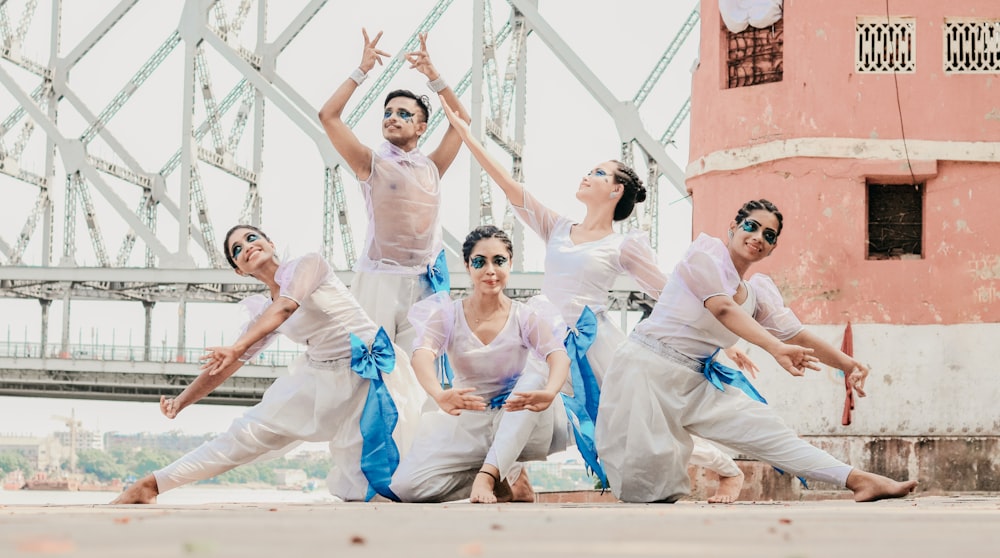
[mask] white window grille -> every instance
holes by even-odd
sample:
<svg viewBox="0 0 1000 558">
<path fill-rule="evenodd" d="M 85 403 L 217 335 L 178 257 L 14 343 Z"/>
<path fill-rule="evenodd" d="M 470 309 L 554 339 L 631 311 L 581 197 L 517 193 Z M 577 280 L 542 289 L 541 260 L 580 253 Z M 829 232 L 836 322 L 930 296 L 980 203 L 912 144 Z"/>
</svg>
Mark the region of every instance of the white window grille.
<svg viewBox="0 0 1000 558">
<path fill-rule="evenodd" d="M 943 47 L 944 51 L 944 73 L 1000 73 L 1000 19 L 968 18 L 945 18 Z"/>
<path fill-rule="evenodd" d="M 916 20 L 912 17 L 858 16 L 856 20 L 855 59 L 857 72 L 866 73 L 913 73 L 916 69 Z"/>
</svg>

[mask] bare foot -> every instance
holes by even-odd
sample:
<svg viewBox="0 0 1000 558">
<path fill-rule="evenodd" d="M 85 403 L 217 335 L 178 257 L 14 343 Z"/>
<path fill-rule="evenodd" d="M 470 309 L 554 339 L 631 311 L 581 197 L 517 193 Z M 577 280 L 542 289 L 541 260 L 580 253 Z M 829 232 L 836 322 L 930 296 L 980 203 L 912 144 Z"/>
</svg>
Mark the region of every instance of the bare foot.
<svg viewBox="0 0 1000 558">
<path fill-rule="evenodd" d="M 906 481 L 895 481 L 889 478 L 857 469 L 852 469 L 847 479 L 846 487 L 853 491 L 855 502 L 869 502 L 884 499 L 903 497 L 912 492 L 917 485 L 917 481 L 912 480 Z"/>
<path fill-rule="evenodd" d="M 494 491 L 499 476 L 487 471 L 479 471 L 475 476 L 471 491 L 470 498 L 470 503 L 483 503 L 488 504 L 497 503 L 497 497 Z"/>
<path fill-rule="evenodd" d="M 511 486 L 511 501 L 518 502 L 535 502 L 535 493 L 531 485 L 527 475 L 526 468 L 523 468 L 517 479 Z"/>
<path fill-rule="evenodd" d="M 134 483 L 128 487 L 114 500 L 110 504 L 114 505 L 127 504 L 155 504 L 159 491 L 154 475 L 148 475 Z"/>
<path fill-rule="evenodd" d="M 727 504 L 732 503 L 738 499 L 741 490 L 744 483 L 744 475 L 741 470 L 737 476 L 724 477 L 720 476 L 719 481 L 719 485 L 716 492 L 712 497 L 708 498 L 708 503 L 723 503 Z"/>
</svg>

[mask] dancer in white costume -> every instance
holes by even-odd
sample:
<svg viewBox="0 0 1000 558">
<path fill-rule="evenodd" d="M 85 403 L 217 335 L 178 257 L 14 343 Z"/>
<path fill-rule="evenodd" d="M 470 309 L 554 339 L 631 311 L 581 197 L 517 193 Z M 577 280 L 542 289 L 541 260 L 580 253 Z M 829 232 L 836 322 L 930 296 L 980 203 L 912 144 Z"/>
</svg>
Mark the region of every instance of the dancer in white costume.
<svg viewBox="0 0 1000 558">
<path fill-rule="evenodd" d="M 392 472 L 411 441 L 426 396 L 418 384 L 403 350 L 395 350 L 383 331 L 371 321 L 319 253 L 283 262 L 276 257 L 274 245 L 262 231 L 249 225 L 238 225 L 228 232 L 224 241 L 225 255 L 238 274 L 256 278 L 268 287 L 268 295 L 254 295 L 242 301 L 253 317 L 235 343 L 229 347 L 210 347 L 200 374 L 177 398 L 160 397 L 160 410 L 170 419 L 210 393 L 262 350 L 280 333 L 307 347 L 306 352 L 289 365 L 289 375 L 279 377 L 264 393 L 262 401 L 233 422 L 229 430 L 165 467 L 131 485 L 113 504 L 154 503 L 158 494 L 190 482 L 208 479 L 273 452 L 275 456 L 301 441 L 328 442 L 335 467 L 327 478 L 331 494 L 345 500 L 366 500 L 378 493 L 393 498 L 388 488 Z"/>
<path fill-rule="evenodd" d="M 645 200 L 646 190 L 634 170 L 617 161 L 607 161 L 594 168 L 581 180 L 576 196 L 588 208 L 585 216 L 579 224 L 559 214 L 540 203 L 497 162 L 471 134 L 467 125 L 450 107 L 446 99 L 442 98 L 443 110 L 478 162 L 504 192 L 518 216 L 546 242 L 545 270 L 541 291 L 557 308 L 564 322 L 574 327 L 574 335 L 582 326 L 581 317 L 588 308 L 596 322 L 596 331 L 589 336 L 594 340 L 586 351 L 584 368 L 592 371 L 598 385 L 587 390 L 586 371 L 573 382 L 574 398 L 583 393 L 592 400 L 582 404 L 596 410 L 604 374 L 616 349 L 625 342 L 625 335 L 606 313 L 608 293 L 619 275 L 630 275 L 645 293 L 656 299 L 667 280 L 645 235 L 638 230 L 626 235 L 614 231 L 613 223 L 628 218 L 636 204 Z M 738 497 L 743 484 L 743 474 L 731 458 L 709 443 L 696 439 L 691 463 L 715 471 L 720 477 L 719 489 L 708 501 L 714 503 L 730 503 Z M 580 439 L 582 428 L 576 425 L 579 449 L 593 470 L 600 471 L 594 456 L 588 455 L 587 446 L 593 447 L 593 440 Z M 756 372 L 756 368 L 742 351 L 732 348 L 726 354 L 742 368 Z M 576 420 L 585 422 L 589 417 L 583 416 Z"/>
<path fill-rule="evenodd" d="M 463 244 L 463 256 L 471 279 L 472 293 L 468 298 L 453 301 L 443 292 L 414 306 L 409 313 L 417 332 L 412 362 L 419 381 L 440 407 L 440 412 L 424 414 L 412 450 L 400 464 L 390 488 L 405 502 L 444 502 L 469 497 L 473 503 L 493 503 L 499 500 L 534 501 L 534 493 L 519 461 L 544 460 L 549 454 L 565 449 L 568 436 L 566 418 L 558 392 L 568 376 L 569 360 L 561 337 L 555 333 L 566 327 L 542 316 L 527 305 L 510 299 L 502 293 L 508 279 L 512 245 L 504 232 L 490 225 L 473 229 Z M 446 349 L 455 372 L 453 388 L 443 390 L 436 378 L 432 359 Z M 529 351 L 549 364 L 546 371 L 524 371 Z"/>
<path fill-rule="evenodd" d="M 913 490 L 917 481 L 900 482 L 853 468 L 799 438 L 767 405 L 747 395 L 755 392 L 738 371 L 719 366 L 713 359 L 718 349 L 742 338 L 767 350 L 791 375 L 802 376 L 806 369 L 818 369 L 817 361 L 848 372 L 849 383 L 860 397 L 869 371 L 865 366 L 803 328 L 790 309 L 785 307 L 775 284 L 763 274 L 747 276 L 751 265 L 773 253 L 782 227 L 782 214 L 766 199 L 745 203 L 729 226 L 728 243 L 703 234 L 696 239 L 666 285 L 649 318 L 639 324 L 615 355 L 606 376 L 597 421 L 596 442 L 615 495 L 627 502 L 673 502 L 690 491 L 686 467 L 694 435 L 713 440 L 793 474 L 843 486 L 853 491 L 857 502 L 904 496 Z"/>
<path fill-rule="evenodd" d="M 355 276 L 351 284 L 351 291 L 371 318 L 384 328 L 394 342 L 409 352 L 412 345 L 413 331 L 405 315 L 414 302 L 430 296 L 435 290 L 428 276 L 442 250 L 441 203 L 440 178 L 451 165 L 461 146 L 461 140 L 452 128 L 447 130 L 438 147 L 426 156 L 417 147 L 420 138 L 426 131 L 431 108 L 427 96 L 419 96 L 408 90 L 394 90 L 385 98 L 382 134 L 386 141 L 375 150 L 365 146 L 342 119 L 342 113 L 348 101 L 376 63 L 381 64 L 388 53 L 378 48 L 381 32 L 371 40 L 363 29 L 364 47 L 360 66 L 338 88 L 320 110 L 319 118 L 332 144 L 358 177 L 366 203 L 368 223 L 364 247 L 355 265 Z M 433 65 L 426 49 L 426 34 L 420 34 L 420 50 L 406 54 L 410 67 L 427 76 L 429 89 L 444 97 L 469 120 L 457 97 Z"/>
</svg>

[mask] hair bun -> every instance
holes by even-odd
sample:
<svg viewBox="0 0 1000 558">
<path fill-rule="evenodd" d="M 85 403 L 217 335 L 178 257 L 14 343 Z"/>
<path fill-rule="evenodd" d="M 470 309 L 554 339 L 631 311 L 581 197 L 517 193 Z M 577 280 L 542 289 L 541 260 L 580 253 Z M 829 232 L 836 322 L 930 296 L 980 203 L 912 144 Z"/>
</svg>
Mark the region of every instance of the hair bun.
<svg viewBox="0 0 1000 558">
<path fill-rule="evenodd" d="M 647 196 L 646 187 L 639 185 L 636 191 L 636 200 L 635 198 L 636 203 L 641 203 L 645 201 Z"/>
</svg>

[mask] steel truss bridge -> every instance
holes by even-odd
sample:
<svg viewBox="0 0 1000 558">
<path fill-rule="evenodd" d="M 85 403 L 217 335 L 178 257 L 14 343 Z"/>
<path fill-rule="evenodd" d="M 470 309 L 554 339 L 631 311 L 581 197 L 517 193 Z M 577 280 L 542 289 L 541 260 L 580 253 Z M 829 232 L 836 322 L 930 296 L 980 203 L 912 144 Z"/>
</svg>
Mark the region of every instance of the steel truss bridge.
<svg viewBox="0 0 1000 558">
<path fill-rule="evenodd" d="M 350 9 L 348 3 L 334 0 L 306 0 L 280 29 L 268 29 L 269 0 L 186 0 L 182 5 L 133 0 L 86 3 L 98 17 L 70 42 L 64 12 L 77 5 L 60 0 L 0 1 L 0 188 L 7 192 L 31 190 L 33 202 L 23 207 L 5 207 L 4 219 L 22 223 L 15 236 L 16 222 L 0 230 L 0 293 L 1 297 L 39 300 L 42 322 L 38 343 L 0 350 L 0 394 L 146 400 L 181 389 L 197 373 L 184 346 L 187 302 L 235 301 L 262 288 L 231 273 L 218 246 L 221 234 L 211 216 L 223 211 L 214 204 L 206 176 L 229 189 L 226 204 L 239 206 L 239 222 L 259 224 L 266 182 L 281 179 L 262 172 L 266 150 L 265 111 L 279 116 L 310 141 L 323 162 L 314 172 L 323 192 L 322 250 L 348 284 L 358 242 L 349 216 L 365 209 L 350 204 L 344 177 L 346 165 L 328 141 L 316 117 L 317 107 L 297 91 L 279 68 L 314 63 L 288 47 L 326 10 Z M 664 151 L 689 114 L 690 98 L 658 134 L 648 129 L 638 111 L 699 22 L 697 1 L 673 37 L 651 38 L 650 47 L 665 49 L 631 100 L 618 99 L 539 12 L 539 0 L 472 0 L 472 66 L 452 85 L 471 111 L 473 133 L 499 147 L 509 157 L 512 176 L 521 181 L 525 157 L 536 156 L 524 149 L 527 109 L 531 100 L 525 79 L 530 43 L 546 48 L 616 124 L 625 163 L 643 162 L 648 172 L 649 198 L 624 225 L 648 230 L 654 249 L 659 238 L 658 195 L 663 184 L 686 196 L 683 172 Z M 87 355 L 70 344 L 70 306 L 76 300 L 135 301 L 147 309 L 144 346 Z M 104 65 L 87 63 L 115 31 L 127 25 L 135 8 L 160 9 L 177 24 L 148 55 L 120 49 L 121 60 L 138 60 L 130 77 L 96 95 L 83 85 L 108 81 Z M 169 130 L 145 130 L 176 147 L 158 165 L 145 162 L 142 142 L 119 131 L 143 113 L 130 108 L 145 93 L 170 81 L 184 110 Z M 285 360 L 273 360 L 247 367 L 214 395 L 214 402 L 246 404 L 257 400 Z M 151 310 L 158 301 L 179 303 L 178 344 L 169 355 L 156 354 L 151 342 Z M 345 120 L 353 128 L 378 103 L 404 63 L 398 54 L 365 87 Z M 494 202 L 487 176 L 473 162 L 469 178 L 469 226 L 494 223 Z M 436 0 L 398 52 L 416 50 L 420 33 L 434 31 L 454 1 Z M 621 280 L 609 295 L 612 310 L 645 309 L 649 304 L 629 280 Z M 523 298 L 539 291 L 540 275 L 515 271 L 510 282 L 512 295 Z M 61 340 L 47 340 L 49 307 L 53 301 L 63 302 Z M 521 232 L 508 207 L 500 224 L 519 242 Z M 446 250 L 459 255 L 461 234 L 445 230 Z M 443 121 L 439 109 L 431 117 L 425 140 Z M 455 273 L 454 290 L 467 289 L 466 276 Z M 40 263 L 25 264 L 31 247 Z M 97 265 L 78 265 L 83 253 Z M 112 239 L 104 230 L 124 230 Z"/>
</svg>

